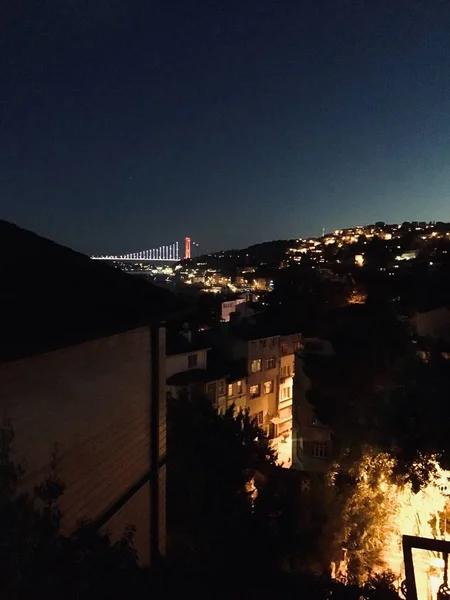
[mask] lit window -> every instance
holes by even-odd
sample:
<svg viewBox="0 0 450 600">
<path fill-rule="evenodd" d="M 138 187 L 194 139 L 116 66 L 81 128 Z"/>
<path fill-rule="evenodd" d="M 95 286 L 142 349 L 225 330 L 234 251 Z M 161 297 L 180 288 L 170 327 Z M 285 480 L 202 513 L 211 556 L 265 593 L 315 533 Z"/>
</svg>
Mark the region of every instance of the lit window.
<svg viewBox="0 0 450 600">
<path fill-rule="evenodd" d="M 291 387 L 284 387 L 282 391 L 282 398 L 283 400 L 290 399 L 291 397 Z"/>
<path fill-rule="evenodd" d="M 243 386 L 242 381 L 238 381 L 236 384 L 237 388 L 237 393 L 238 395 L 242 394 L 243 388 Z"/>
<path fill-rule="evenodd" d="M 255 384 L 255 385 L 250 386 L 249 393 L 250 391 L 250 396 L 252 399 L 260 396 L 260 386 L 259 384 Z"/>
<path fill-rule="evenodd" d="M 312 444 L 312 456 L 315 458 L 320 458 L 324 459 L 327 458 L 328 454 L 328 450 L 327 445 L 325 442 L 318 442 Z"/>
<path fill-rule="evenodd" d="M 264 382 L 264 394 L 268 394 L 273 392 L 274 388 L 274 383 L 271 379 L 271 381 L 268 381 Z"/>
<path fill-rule="evenodd" d="M 258 372 L 262 370 L 262 360 L 260 359 L 256 359 L 251 361 L 251 372 L 253 373 Z"/>
<path fill-rule="evenodd" d="M 230 398 L 233 394 L 233 386 L 232 384 L 228 384 L 228 395 Z"/>
<path fill-rule="evenodd" d="M 192 368 L 197 366 L 198 359 L 197 354 L 193 354 L 188 356 L 188 368 Z"/>
</svg>

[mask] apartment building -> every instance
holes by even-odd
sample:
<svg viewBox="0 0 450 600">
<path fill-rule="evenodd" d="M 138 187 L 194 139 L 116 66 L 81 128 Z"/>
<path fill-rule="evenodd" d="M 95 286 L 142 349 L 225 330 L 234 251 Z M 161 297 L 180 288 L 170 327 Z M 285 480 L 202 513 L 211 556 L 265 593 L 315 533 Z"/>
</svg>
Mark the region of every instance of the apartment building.
<svg viewBox="0 0 450 600">
<path fill-rule="evenodd" d="M 227 367 L 220 362 L 215 364 L 207 357 L 212 348 L 199 339 L 193 340 L 191 332 L 186 328 L 182 331 L 167 336 L 166 361 L 166 396 L 176 398 L 183 396 L 193 399 L 203 397 L 208 398 L 214 407 L 221 411 L 225 410 L 227 406 Z"/>
<path fill-rule="evenodd" d="M 238 306 L 239 305 L 247 302 L 246 298 L 237 298 L 237 299 L 225 301 L 221 303 L 221 320 L 224 322 L 230 322 L 230 315 L 236 311 Z"/>
<path fill-rule="evenodd" d="M 280 372 L 278 402 L 277 429 L 277 436 L 281 436 L 289 434 L 292 430 L 292 415 L 293 393 L 293 386 L 295 374 L 295 353 L 300 349 L 301 343 L 301 338 L 300 334 L 280 336 Z"/>
<path fill-rule="evenodd" d="M 213 337 L 212 343 L 219 347 L 225 359 L 239 366 L 241 372 L 232 380 L 229 375 L 227 394 L 229 404 L 234 402 L 238 406 L 247 408 L 250 413 L 273 439 L 292 429 L 292 380 L 294 376 L 294 354 L 300 346 L 301 340 L 300 334 L 280 335 L 274 327 L 261 326 L 246 322 L 233 322 L 222 323 Z M 239 389 L 239 397 L 237 402 L 237 389 Z"/>
<path fill-rule="evenodd" d="M 164 319 L 182 309 L 171 293 L 5 222 L 0 220 L 0 269 L 2 273 L 2 295 L 0 359 L 0 417 L 9 417 L 15 432 L 13 457 L 27 467 L 22 486 L 32 488 L 49 474 L 53 449 L 57 447 L 59 475 L 67 487 L 60 501 L 64 533 L 72 533 L 80 519 L 89 519 L 99 529 L 109 531 L 114 539 L 121 535 L 126 525 L 136 526 L 135 545 L 141 564 L 149 564 L 165 553 L 166 467 L 165 341 Z M 36 265 L 23 276 L 23 265 Z"/>
<path fill-rule="evenodd" d="M 261 337 L 261 333 L 255 331 L 247 341 L 247 406 L 252 416 L 256 417 L 258 424 L 266 430 L 269 436 L 274 437 L 275 433 L 275 427 L 272 419 L 276 416 L 278 396 L 280 355 L 279 354 L 279 336 Z"/>
<path fill-rule="evenodd" d="M 331 457 L 332 445 L 331 431 L 318 420 L 314 410 L 314 406 L 308 401 L 308 392 L 311 388 L 311 382 L 305 373 L 304 368 L 305 358 L 310 354 L 315 354 L 321 356 L 330 356 L 334 353 L 329 341 L 314 339 L 312 340 L 304 340 L 302 349 L 296 355 L 295 369 L 296 373 L 293 390 L 292 449 L 292 467 L 305 472 L 324 472 L 327 467 L 327 460 Z"/>
<path fill-rule="evenodd" d="M 247 408 L 247 362 L 244 358 L 244 360 L 234 362 L 230 366 L 227 378 L 227 407 L 234 405 L 238 410 Z"/>
</svg>

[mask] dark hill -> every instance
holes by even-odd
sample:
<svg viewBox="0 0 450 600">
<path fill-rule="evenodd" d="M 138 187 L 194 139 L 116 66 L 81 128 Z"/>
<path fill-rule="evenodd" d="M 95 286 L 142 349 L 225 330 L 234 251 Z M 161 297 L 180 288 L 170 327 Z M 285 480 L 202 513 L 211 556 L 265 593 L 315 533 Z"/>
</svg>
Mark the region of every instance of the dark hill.
<svg viewBox="0 0 450 600">
<path fill-rule="evenodd" d="M 74 251 L 0 219 L 0 359 L 14 358 L 77 342 L 160 320 L 182 308 L 177 297 L 167 290 L 161 289 L 137 277 L 126 274 L 119 270 Z"/>
</svg>

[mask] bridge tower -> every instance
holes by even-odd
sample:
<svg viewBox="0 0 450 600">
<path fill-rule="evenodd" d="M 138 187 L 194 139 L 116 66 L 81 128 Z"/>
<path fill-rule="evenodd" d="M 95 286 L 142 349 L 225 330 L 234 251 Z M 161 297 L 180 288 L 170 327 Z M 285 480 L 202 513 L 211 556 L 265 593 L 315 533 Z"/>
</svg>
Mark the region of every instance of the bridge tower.
<svg viewBox="0 0 450 600">
<path fill-rule="evenodd" d="M 186 237 L 185 240 L 185 254 L 184 258 L 186 259 L 190 259 L 191 257 L 191 241 L 189 237 Z"/>
</svg>

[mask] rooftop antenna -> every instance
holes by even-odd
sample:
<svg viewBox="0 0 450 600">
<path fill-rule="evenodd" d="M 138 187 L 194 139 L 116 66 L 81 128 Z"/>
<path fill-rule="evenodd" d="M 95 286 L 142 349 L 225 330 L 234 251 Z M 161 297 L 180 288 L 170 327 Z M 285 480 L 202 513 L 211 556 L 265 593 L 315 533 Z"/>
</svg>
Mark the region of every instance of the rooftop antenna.
<svg viewBox="0 0 450 600">
<path fill-rule="evenodd" d="M 325 235 L 325 229 L 323 226 L 322 231 L 322 237 L 326 236 Z"/>
</svg>

